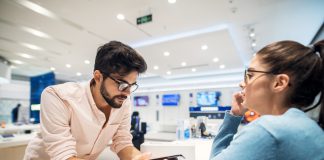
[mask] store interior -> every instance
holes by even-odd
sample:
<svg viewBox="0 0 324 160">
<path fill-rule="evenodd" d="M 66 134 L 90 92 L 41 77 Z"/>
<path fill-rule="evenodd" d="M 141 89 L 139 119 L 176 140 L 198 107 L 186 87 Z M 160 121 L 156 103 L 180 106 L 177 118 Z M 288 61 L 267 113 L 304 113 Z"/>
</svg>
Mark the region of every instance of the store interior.
<svg viewBox="0 0 324 160">
<path fill-rule="evenodd" d="M 87 83 L 92 79 L 94 61 L 98 47 L 110 41 L 115 40 L 128 44 L 141 54 L 147 63 L 148 69 L 144 74 L 140 74 L 137 83 L 139 87 L 131 96 L 133 116 L 132 123 L 135 127 L 133 143 L 143 152 L 151 152 L 154 157 L 181 154 L 190 160 L 208 160 L 212 142 L 223 120 L 226 109 L 230 111 L 233 93 L 240 91 L 239 83 L 243 80 L 244 69 L 256 52 L 269 43 L 282 40 L 292 40 L 308 45 L 324 38 L 323 24 L 324 20 L 324 0 L 223 0 L 219 1 L 213 0 L 125 0 L 121 1 L 73 0 L 66 1 L 24 0 L 0 0 L 0 7 L 0 156 L 5 160 L 22 160 L 28 141 L 40 130 L 39 120 L 40 94 L 47 86 L 69 82 Z M 108 145 L 98 159 L 119 159 L 115 153 L 111 152 Z M 258 117 L 252 110 L 242 122 L 241 127 Z M 307 115 L 315 120 L 318 115 L 318 108 Z"/>
</svg>

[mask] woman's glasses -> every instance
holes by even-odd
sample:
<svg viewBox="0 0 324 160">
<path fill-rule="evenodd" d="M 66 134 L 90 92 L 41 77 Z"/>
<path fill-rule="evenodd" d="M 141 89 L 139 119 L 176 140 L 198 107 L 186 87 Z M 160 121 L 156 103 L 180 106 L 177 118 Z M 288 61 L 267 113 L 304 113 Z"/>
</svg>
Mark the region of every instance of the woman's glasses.
<svg viewBox="0 0 324 160">
<path fill-rule="evenodd" d="M 249 73 L 254 72 L 268 74 L 274 74 L 272 72 L 266 71 L 261 71 L 250 69 L 245 69 L 244 76 L 244 83 L 247 84 L 248 84 L 251 79 L 249 75 Z"/>
</svg>

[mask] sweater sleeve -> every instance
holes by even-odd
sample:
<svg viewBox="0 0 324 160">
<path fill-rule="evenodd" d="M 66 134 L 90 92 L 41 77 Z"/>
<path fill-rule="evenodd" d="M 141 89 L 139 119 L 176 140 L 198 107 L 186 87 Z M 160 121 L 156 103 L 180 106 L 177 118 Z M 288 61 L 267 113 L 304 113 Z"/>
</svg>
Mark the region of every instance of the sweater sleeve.
<svg viewBox="0 0 324 160">
<path fill-rule="evenodd" d="M 275 153 L 276 139 L 265 129 L 260 125 L 256 123 L 251 124 L 242 129 L 237 135 L 235 135 L 238 127 L 242 118 L 243 117 L 237 117 L 230 114 L 226 113 L 223 124 L 220 128 L 218 135 L 215 138 L 212 147 L 210 158 L 212 160 L 231 160 L 238 159 L 242 160 L 265 159 L 275 159 Z"/>
<path fill-rule="evenodd" d="M 76 142 L 74 138 L 71 133 L 69 124 L 70 114 L 69 110 L 54 90 L 53 88 L 47 87 L 43 92 L 41 98 L 41 108 L 40 112 L 41 120 L 41 133 L 46 147 L 46 151 L 53 160 L 63 160 L 76 155 Z"/>
</svg>

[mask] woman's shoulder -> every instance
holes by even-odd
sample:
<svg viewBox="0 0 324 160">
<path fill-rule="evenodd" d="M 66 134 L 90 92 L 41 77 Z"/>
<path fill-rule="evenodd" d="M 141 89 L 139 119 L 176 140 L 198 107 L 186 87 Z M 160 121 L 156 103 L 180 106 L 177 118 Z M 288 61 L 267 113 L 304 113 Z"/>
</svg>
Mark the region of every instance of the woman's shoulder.
<svg viewBox="0 0 324 160">
<path fill-rule="evenodd" d="M 308 117 L 304 112 L 300 110 L 295 108 L 291 108 L 282 115 L 266 115 L 262 116 L 250 124 L 251 126 L 264 128 L 265 130 L 278 139 L 290 137 L 292 135 L 302 137 L 312 137 L 319 136 L 324 138 L 323 135 L 324 137 L 323 131 L 316 122 Z M 304 134 L 299 134 L 302 133 Z"/>
</svg>

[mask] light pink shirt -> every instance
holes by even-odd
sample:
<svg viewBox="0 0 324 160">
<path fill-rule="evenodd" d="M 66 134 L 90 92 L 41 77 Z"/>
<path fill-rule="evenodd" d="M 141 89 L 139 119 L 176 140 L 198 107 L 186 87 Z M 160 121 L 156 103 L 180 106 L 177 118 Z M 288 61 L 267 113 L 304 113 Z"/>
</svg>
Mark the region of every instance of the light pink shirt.
<svg viewBox="0 0 324 160">
<path fill-rule="evenodd" d="M 103 128 L 104 123 L 106 119 L 105 115 L 96 106 L 90 90 L 90 83 L 82 84 L 69 82 L 69 83 L 62 84 L 48 87 L 43 91 L 41 98 L 40 122 L 41 128 L 41 132 L 33 139 L 29 143 L 26 149 L 24 159 L 40 159 L 44 160 L 48 159 L 59 160 L 64 160 L 70 157 L 75 156 L 86 159 L 96 159 L 98 156 L 108 144 L 112 140 L 111 150 L 116 153 L 128 146 L 133 146 L 132 141 L 132 137 L 130 133 L 131 109 L 130 99 L 129 96 L 120 109 L 112 109 L 110 115 L 107 125 Z"/>
</svg>

